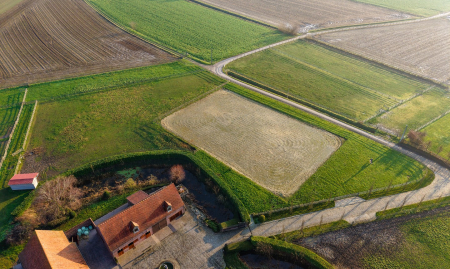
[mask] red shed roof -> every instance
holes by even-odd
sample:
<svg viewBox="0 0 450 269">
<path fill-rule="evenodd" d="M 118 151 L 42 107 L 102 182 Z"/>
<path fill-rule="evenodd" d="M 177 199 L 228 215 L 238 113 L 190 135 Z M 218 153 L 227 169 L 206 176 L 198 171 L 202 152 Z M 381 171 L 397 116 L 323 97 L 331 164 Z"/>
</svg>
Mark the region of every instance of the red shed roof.
<svg viewBox="0 0 450 269">
<path fill-rule="evenodd" d="M 70 243 L 66 237 L 63 231 L 58 231 L 36 230 L 31 237 L 24 249 L 19 255 L 20 261 L 24 269 L 50 269 L 54 268 L 77 269 L 90 269 L 78 249 L 75 243 Z"/>
<path fill-rule="evenodd" d="M 39 173 L 30 173 L 28 174 L 17 174 L 12 177 L 9 182 L 8 185 L 13 185 L 28 184 L 32 184 L 34 178 L 38 176 Z"/>
<path fill-rule="evenodd" d="M 115 250 L 135 237 L 135 234 L 130 230 L 129 225 L 131 221 L 139 225 L 141 231 L 146 230 L 166 217 L 173 212 L 183 207 L 184 203 L 181 198 L 174 184 L 171 184 L 151 194 L 145 199 L 121 212 L 97 226 L 106 243 L 111 252 Z M 173 210 L 170 212 L 166 212 L 164 208 L 165 201 L 171 202 Z"/>
<path fill-rule="evenodd" d="M 128 202 L 134 205 L 149 197 L 149 195 L 143 191 L 141 190 L 133 194 L 128 197 L 127 198 Z"/>
</svg>

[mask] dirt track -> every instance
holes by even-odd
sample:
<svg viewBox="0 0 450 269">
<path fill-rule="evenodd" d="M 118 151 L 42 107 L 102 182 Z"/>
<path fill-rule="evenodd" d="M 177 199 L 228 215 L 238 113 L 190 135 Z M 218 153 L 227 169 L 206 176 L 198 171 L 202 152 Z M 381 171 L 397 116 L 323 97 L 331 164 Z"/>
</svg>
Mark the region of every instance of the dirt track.
<svg viewBox="0 0 450 269">
<path fill-rule="evenodd" d="M 81 0 L 37 0 L 33 2 L 25 1 L 0 17 L 0 88 L 4 88 L 24 84 L 90 74 L 167 62 L 175 60 L 171 55 L 121 30 L 107 21 Z"/>
</svg>

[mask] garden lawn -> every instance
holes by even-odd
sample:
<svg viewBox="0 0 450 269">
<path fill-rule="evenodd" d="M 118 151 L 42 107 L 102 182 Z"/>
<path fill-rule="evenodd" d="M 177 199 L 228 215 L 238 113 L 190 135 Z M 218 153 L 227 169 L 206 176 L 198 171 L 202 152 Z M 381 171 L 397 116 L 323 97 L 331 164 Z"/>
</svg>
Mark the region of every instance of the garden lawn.
<svg viewBox="0 0 450 269">
<path fill-rule="evenodd" d="M 387 109 L 399 103 L 401 99 L 405 99 L 430 87 L 431 85 L 400 74 L 391 72 L 375 64 L 338 53 L 323 46 L 309 41 L 299 41 L 290 44 L 261 52 L 240 59 L 228 64 L 227 68 L 259 82 L 293 96 L 307 101 L 352 119 L 361 121 L 367 119 L 376 114 L 382 109 Z"/>
<path fill-rule="evenodd" d="M 431 141 L 431 146 L 429 149 L 437 154 L 441 145 L 442 147 L 442 151 L 438 153 L 445 159 L 450 159 L 450 114 L 447 115 L 426 127 L 422 131 L 426 132 L 427 134 L 425 141 Z"/>
<path fill-rule="evenodd" d="M 401 225 L 400 229 L 403 235 L 403 240 L 397 243 L 398 245 L 395 251 L 381 249 L 374 254 L 365 258 L 366 268 L 371 268 L 375 269 L 382 268 L 412 268 L 416 269 L 441 268 L 450 268 L 450 233 L 450 214 L 447 212 L 441 214 L 419 218 L 414 218 Z"/>
<path fill-rule="evenodd" d="M 379 124 L 401 135 L 406 125 L 408 125 L 408 130 L 415 130 L 426 124 L 444 113 L 450 110 L 450 92 L 446 90 L 435 88 L 411 100 L 376 118 L 370 121 L 370 123 Z"/>
<path fill-rule="evenodd" d="M 368 139 L 294 108 L 240 87 L 228 83 L 226 88 L 282 112 L 308 124 L 321 128 L 345 139 L 340 148 L 288 199 L 282 199 L 238 174 L 229 168 L 219 163 L 211 161 L 207 165 L 224 176 L 228 184 L 251 213 L 256 213 L 293 204 L 299 204 L 368 190 L 372 187 L 376 188 L 385 187 L 392 183 L 393 185 L 415 180 L 422 179 L 425 174 L 427 167 L 408 157 Z M 374 160 L 373 165 L 368 164 L 370 157 Z"/>
<path fill-rule="evenodd" d="M 52 173 L 59 173 L 108 156 L 126 153 L 152 150 L 157 149 L 187 149 L 187 145 L 162 129 L 157 118 L 215 88 L 220 85 L 223 81 L 203 70 L 202 72 L 135 85 L 118 87 L 113 90 L 78 96 L 40 104 L 31 140 L 30 149 L 42 147 L 45 153 L 36 160 L 52 167 Z M 76 81 L 71 81 L 71 85 L 77 85 Z M 80 82 L 84 82 L 85 78 L 79 78 Z"/>
<path fill-rule="evenodd" d="M 417 15 L 426 16 L 430 16 L 438 14 L 442 12 L 446 12 L 450 11 L 450 2 L 447 0 L 425 0 L 427 1 L 421 0 L 355 0 L 361 2 L 380 6 L 397 10 L 406 12 Z"/>
<path fill-rule="evenodd" d="M 113 1 L 105 0 L 88 0 L 92 5 L 117 23 L 147 40 L 166 46 L 184 55 L 187 53 L 195 59 L 210 63 L 211 59 L 215 61 L 223 59 L 285 39 L 287 36 L 273 29 L 269 28 L 184 0 L 134 0 L 130 1 L 124 0 Z"/>
</svg>

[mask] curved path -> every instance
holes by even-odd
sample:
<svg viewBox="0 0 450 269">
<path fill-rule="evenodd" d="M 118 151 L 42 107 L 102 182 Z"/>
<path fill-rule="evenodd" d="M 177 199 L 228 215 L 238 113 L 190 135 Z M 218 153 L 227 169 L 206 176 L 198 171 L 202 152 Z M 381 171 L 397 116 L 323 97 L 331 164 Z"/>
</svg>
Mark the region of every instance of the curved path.
<svg viewBox="0 0 450 269">
<path fill-rule="evenodd" d="M 351 223 L 365 222 L 375 220 L 377 212 L 385 210 L 435 199 L 446 196 L 450 196 L 450 170 L 441 166 L 433 161 L 400 147 L 393 143 L 359 129 L 316 111 L 310 108 L 288 100 L 276 95 L 247 84 L 230 77 L 223 72 L 223 68 L 231 62 L 249 55 L 277 46 L 310 36 L 329 32 L 344 31 L 354 29 L 409 23 L 443 17 L 450 15 L 450 12 L 431 17 L 414 20 L 372 25 L 358 26 L 336 29 L 320 31 L 315 33 L 302 35 L 226 59 L 211 66 L 202 66 L 223 78 L 234 83 L 301 110 L 333 123 L 377 142 L 402 153 L 422 163 L 432 170 L 435 174 L 435 180 L 427 187 L 417 190 L 365 201 L 361 199 L 349 199 L 338 201 L 336 207 L 320 211 L 307 214 L 299 215 L 264 223 L 259 225 L 251 224 L 250 226 L 253 235 L 264 236 L 268 236 L 301 229 L 303 227 L 310 227 L 341 220 L 341 218 Z"/>
</svg>

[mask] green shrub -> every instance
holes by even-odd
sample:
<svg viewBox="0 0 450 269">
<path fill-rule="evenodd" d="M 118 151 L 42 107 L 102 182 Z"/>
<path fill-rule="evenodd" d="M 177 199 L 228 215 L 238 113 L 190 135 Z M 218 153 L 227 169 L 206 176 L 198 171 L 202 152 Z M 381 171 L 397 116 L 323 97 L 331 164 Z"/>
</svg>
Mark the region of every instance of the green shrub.
<svg viewBox="0 0 450 269">
<path fill-rule="evenodd" d="M 111 193 L 108 191 L 104 191 L 104 192 L 101 199 L 105 201 L 106 200 L 107 200 L 111 197 Z"/>
<path fill-rule="evenodd" d="M 218 223 L 214 221 L 207 219 L 205 221 L 206 225 L 210 228 L 216 233 L 220 231 L 220 228 Z"/>
<path fill-rule="evenodd" d="M 265 215 L 260 215 L 258 218 L 259 223 L 261 223 L 265 222 L 266 219 Z"/>
<path fill-rule="evenodd" d="M 251 269 L 246 265 L 239 259 L 238 252 L 230 252 L 224 254 L 224 260 L 226 264 L 226 269 Z"/>
<path fill-rule="evenodd" d="M 128 178 L 124 185 L 125 190 L 126 189 L 132 189 L 136 187 L 137 186 L 134 180 L 132 179 L 134 178 Z"/>
<path fill-rule="evenodd" d="M 69 209 L 69 214 L 68 214 L 70 219 L 72 219 L 76 217 L 77 215 L 75 211 Z"/>
</svg>

